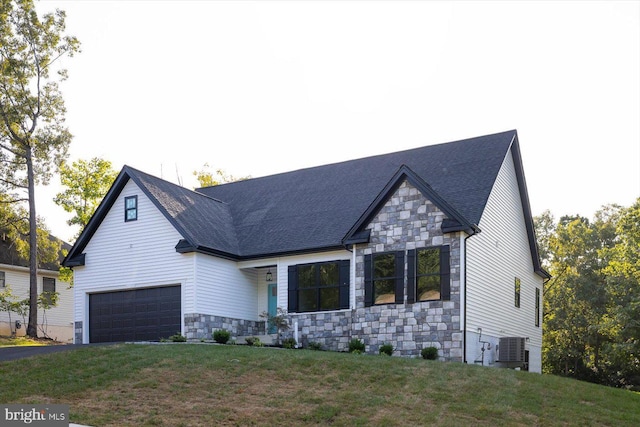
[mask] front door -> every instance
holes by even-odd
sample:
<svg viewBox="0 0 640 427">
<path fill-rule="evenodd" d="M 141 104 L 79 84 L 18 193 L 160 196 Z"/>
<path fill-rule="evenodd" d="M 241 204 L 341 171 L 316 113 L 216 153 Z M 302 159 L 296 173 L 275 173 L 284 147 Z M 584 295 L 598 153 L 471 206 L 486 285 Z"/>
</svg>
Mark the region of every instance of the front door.
<svg viewBox="0 0 640 427">
<path fill-rule="evenodd" d="M 268 283 L 268 313 L 271 319 L 277 315 L 277 283 Z M 277 332 L 275 325 L 268 325 L 268 333 L 273 334 Z"/>
</svg>

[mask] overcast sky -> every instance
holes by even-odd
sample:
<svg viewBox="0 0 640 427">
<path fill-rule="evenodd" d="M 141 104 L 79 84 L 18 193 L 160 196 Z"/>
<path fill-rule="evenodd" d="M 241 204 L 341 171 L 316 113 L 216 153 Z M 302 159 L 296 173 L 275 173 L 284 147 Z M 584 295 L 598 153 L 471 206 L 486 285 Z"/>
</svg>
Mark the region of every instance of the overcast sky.
<svg viewBox="0 0 640 427">
<path fill-rule="evenodd" d="M 616 203 L 629 207 L 640 194 L 640 1 L 505 2 L 269 1 L 43 1 L 37 7 L 42 12 L 60 8 L 67 12 L 67 32 L 80 38 L 83 53 L 65 61 L 71 78 L 62 87 L 67 107 L 67 124 L 74 135 L 70 160 L 101 157 L 111 161 L 117 170 L 126 164 L 191 188 L 198 184 L 191 173 L 206 162 L 235 176 L 259 176 L 515 129 L 519 135 L 529 194 L 534 216 L 548 209 L 556 216 L 577 213 L 589 217 L 603 204 Z M 56 236 L 68 240 L 77 232 L 64 223 L 70 216 L 50 201 L 59 189 L 57 178 L 49 188 L 38 188 L 38 210 Z"/>
</svg>

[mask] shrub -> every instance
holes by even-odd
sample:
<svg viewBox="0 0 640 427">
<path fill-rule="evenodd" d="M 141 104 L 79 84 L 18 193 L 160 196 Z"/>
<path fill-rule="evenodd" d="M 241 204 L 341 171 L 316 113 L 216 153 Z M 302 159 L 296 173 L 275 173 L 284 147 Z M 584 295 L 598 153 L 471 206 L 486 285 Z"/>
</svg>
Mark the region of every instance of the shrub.
<svg viewBox="0 0 640 427">
<path fill-rule="evenodd" d="M 357 351 L 360 352 L 357 354 L 364 353 L 365 349 L 365 344 L 359 339 L 357 338 L 353 338 L 349 343 L 349 353 L 353 353 Z"/>
<path fill-rule="evenodd" d="M 231 336 L 231 334 L 228 330 L 224 329 L 220 329 L 213 332 L 212 336 L 213 336 L 214 341 L 220 344 L 226 344 L 229 340 Z"/>
<path fill-rule="evenodd" d="M 260 337 L 246 337 L 245 340 L 246 341 L 247 345 L 257 347 L 262 347 L 263 345 L 259 338 Z"/>
<path fill-rule="evenodd" d="M 392 345 L 393 344 L 383 344 L 379 349 L 379 354 L 385 354 L 389 356 L 392 356 L 394 349 Z"/>
<path fill-rule="evenodd" d="M 297 343 L 298 342 L 294 339 L 296 338 L 287 338 L 283 340 L 282 344 L 283 348 L 288 349 L 294 349 Z"/>
<path fill-rule="evenodd" d="M 187 341 L 186 337 L 182 336 L 180 332 L 177 332 L 176 334 L 169 337 L 169 340 L 173 342 L 185 342 Z"/>
<path fill-rule="evenodd" d="M 320 343 L 316 342 L 309 342 L 308 347 L 309 350 L 319 351 L 322 350 L 322 346 Z"/>
<path fill-rule="evenodd" d="M 431 360 L 437 360 L 438 356 L 438 349 L 435 347 L 432 346 L 424 348 L 421 350 L 421 354 L 424 359 Z"/>
</svg>

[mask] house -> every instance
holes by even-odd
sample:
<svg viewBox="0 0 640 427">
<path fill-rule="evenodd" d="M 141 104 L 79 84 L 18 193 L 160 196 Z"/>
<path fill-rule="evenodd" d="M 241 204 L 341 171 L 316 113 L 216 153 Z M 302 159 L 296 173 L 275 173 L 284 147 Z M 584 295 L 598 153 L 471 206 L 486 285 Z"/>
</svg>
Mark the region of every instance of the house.
<svg viewBox="0 0 640 427">
<path fill-rule="evenodd" d="M 73 342 L 74 333 L 73 292 L 68 283 L 59 280 L 60 263 L 64 259 L 61 254 L 59 262 L 41 264 L 37 271 L 38 294 L 45 291 L 58 293 L 57 305 L 47 310 L 38 309 L 38 336 L 50 338 L 60 342 L 69 343 Z M 10 289 L 12 296 L 11 301 L 19 301 L 29 298 L 30 276 L 29 261 L 21 256 L 16 249 L 15 244 L 6 233 L 0 231 L 0 295 Z M 16 313 L 9 313 L 5 311 L 0 311 L 0 335 L 9 336 L 14 332 L 19 336 L 25 335 L 27 326 L 23 317 Z M 63 251 L 71 249 L 71 245 L 61 241 Z M 16 321 L 20 322 L 20 329 L 15 329 Z M 51 239 L 59 240 L 51 235 Z M 28 323 L 28 313 L 25 319 Z"/>
<path fill-rule="evenodd" d="M 500 366 L 518 366 L 541 372 L 542 316 L 542 288 L 549 276 L 540 265 L 516 130 L 300 170 L 190 191 L 126 165 L 63 263 L 75 269 L 75 343 L 158 339 L 180 332 L 189 339 L 210 338 L 212 330 L 227 328 L 237 337 L 266 334 L 262 312 L 284 308 L 295 335 L 304 346 L 313 341 L 330 350 L 344 351 L 353 337 L 363 340 L 367 352 L 376 353 L 382 343 L 392 343 L 396 355 L 417 356 L 423 347 L 436 346 L 442 360 Z"/>
</svg>

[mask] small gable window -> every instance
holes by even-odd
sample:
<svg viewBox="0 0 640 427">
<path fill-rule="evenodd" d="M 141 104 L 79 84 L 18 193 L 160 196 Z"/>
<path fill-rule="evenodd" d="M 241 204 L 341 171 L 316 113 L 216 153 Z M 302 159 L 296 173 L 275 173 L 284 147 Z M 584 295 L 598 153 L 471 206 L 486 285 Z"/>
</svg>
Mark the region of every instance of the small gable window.
<svg viewBox="0 0 640 427">
<path fill-rule="evenodd" d="M 349 308 L 350 260 L 333 261 L 309 264 L 303 264 L 288 266 L 288 312 L 309 312 L 333 310 Z"/>
<path fill-rule="evenodd" d="M 138 200 L 137 196 L 129 196 L 125 198 L 125 222 L 137 220 L 138 216 Z"/>
<path fill-rule="evenodd" d="M 5 273 L 4 271 L 0 271 L 0 288 L 4 288 L 6 286 L 5 281 Z"/>
<path fill-rule="evenodd" d="M 450 273 L 449 246 L 442 246 L 408 251 L 408 273 L 407 302 L 411 303 L 423 301 L 446 300 L 450 300 Z"/>
<path fill-rule="evenodd" d="M 520 279 L 516 277 L 514 283 L 514 287 L 515 299 L 514 301 L 515 307 L 519 308 L 520 306 L 520 297 L 521 285 L 521 281 Z"/>
<path fill-rule="evenodd" d="M 369 255 L 365 255 L 365 306 L 370 306 L 376 304 L 400 304 L 404 302 L 404 251 L 399 251 L 395 252 L 388 252 Z"/>
</svg>

